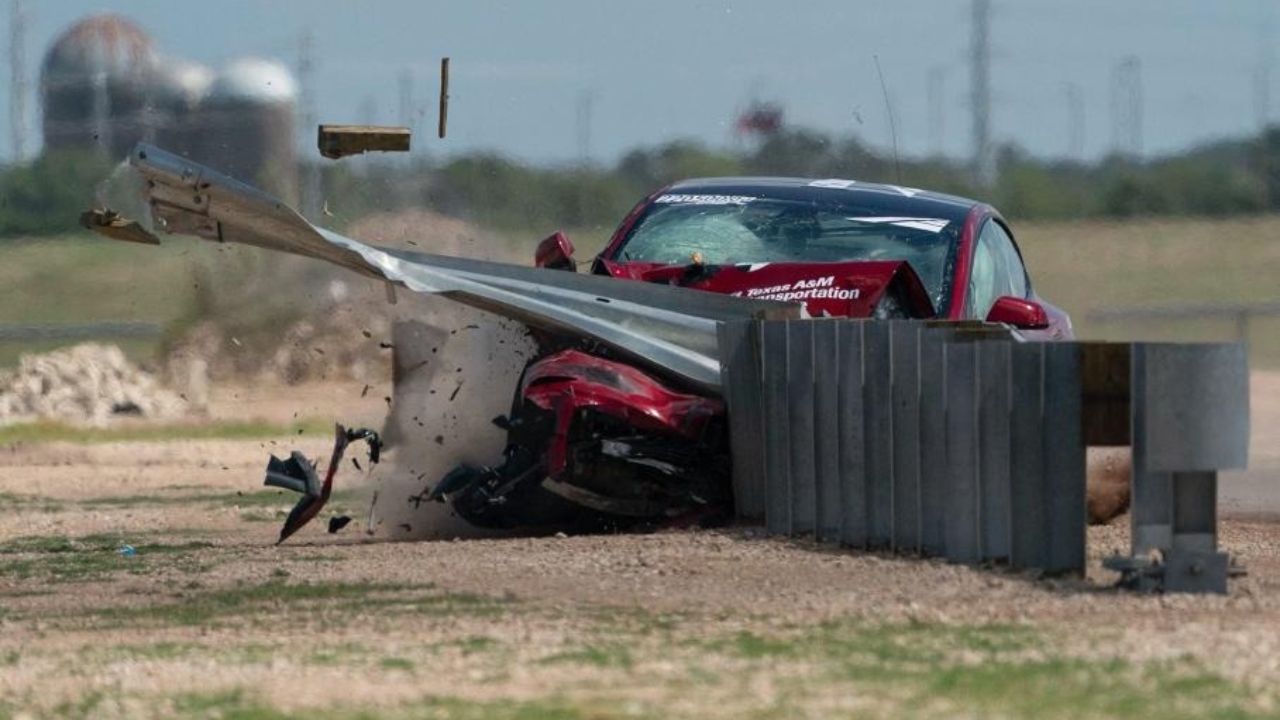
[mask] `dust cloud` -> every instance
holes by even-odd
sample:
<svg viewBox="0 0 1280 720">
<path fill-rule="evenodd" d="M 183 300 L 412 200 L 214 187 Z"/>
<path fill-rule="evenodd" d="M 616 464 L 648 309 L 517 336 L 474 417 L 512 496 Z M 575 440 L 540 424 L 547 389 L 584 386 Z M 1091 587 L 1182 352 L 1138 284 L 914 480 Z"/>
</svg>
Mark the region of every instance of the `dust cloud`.
<svg viewBox="0 0 1280 720">
<path fill-rule="evenodd" d="M 437 297 L 415 297 L 401 306 L 393 331 L 396 382 L 386 426 L 388 469 L 380 470 L 373 507 L 374 520 L 367 529 L 377 536 L 392 539 L 433 539 L 493 535 L 459 519 L 448 505 L 419 499 L 444 475 L 460 463 L 489 467 L 500 463 L 507 433 L 492 423 L 496 416 L 509 414 L 520 373 L 536 350 L 523 325 Z"/>
</svg>

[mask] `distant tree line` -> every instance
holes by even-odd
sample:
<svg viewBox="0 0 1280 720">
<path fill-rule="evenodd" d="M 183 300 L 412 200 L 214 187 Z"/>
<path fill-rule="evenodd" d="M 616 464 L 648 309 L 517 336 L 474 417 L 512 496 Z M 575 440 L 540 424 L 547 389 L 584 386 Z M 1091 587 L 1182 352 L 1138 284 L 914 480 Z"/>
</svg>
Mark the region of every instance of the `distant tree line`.
<svg viewBox="0 0 1280 720">
<path fill-rule="evenodd" d="M 944 158 L 904 158 L 898 163 L 851 137 L 834 137 L 806 129 L 787 129 L 771 134 L 749 148 L 736 150 L 713 149 L 694 141 L 678 140 L 629 152 L 612 165 L 531 165 L 489 152 L 476 152 L 444 160 L 393 161 L 323 164 L 322 192 L 343 219 L 353 219 L 372 212 L 424 206 L 495 228 L 535 231 L 612 226 L 646 193 L 676 179 L 723 175 L 790 175 L 821 178 L 839 177 L 925 188 L 987 200 L 1018 220 L 1165 215 L 1229 215 L 1280 211 L 1280 130 L 1279 126 L 1253 138 L 1222 141 L 1142 162 L 1117 156 L 1090 163 L 1038 159 L 1011 145 L 997 152 L 997 180 L 990 188 L 978 184 L 966 163 Z M 46 154 L 30 164 L 0 169 L 0 237 L 41 236 L 68 232 L 93 199 L 94 189 L 113 167 L 94 154 L 66 150 Z"/>
</svg>

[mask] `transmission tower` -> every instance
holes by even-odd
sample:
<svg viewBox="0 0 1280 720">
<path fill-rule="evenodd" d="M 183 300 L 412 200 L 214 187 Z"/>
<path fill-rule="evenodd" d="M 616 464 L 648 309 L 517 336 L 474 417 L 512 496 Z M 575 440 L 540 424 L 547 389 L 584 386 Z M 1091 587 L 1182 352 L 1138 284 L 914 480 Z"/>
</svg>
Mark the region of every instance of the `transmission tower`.
<svg viewBox="0 0 1280 720">
<path fill-rule="evenodd" d="M 1270 97 L 1271 79 L 1274 62 L 1274 56 L 1270 42 L 1272 21 L 1268 15 L 1259 25 L 1258 64 L 1255 69 L 1253 95 L 1255 117 L 1259 133 L 1265 133 L 1270 124 Z"/>
<path fill-rule="evenodd" d="M 994 181 L 995 169 L 990 140 L 990 51 L 989 44 L 990 0 L 972 0 L 970 68 L 973 157 L 973 170 L 978 182 L 988 186 Z"/>
<path fill-rule="evenodd" d="M 317 125 L 314 93 L 313 36 L 310 30 L 304 30 L 300 37 L 297 64 L 297 75 L 299 83 L 299 97 L 298 114 L 303 138 L 313 138 L 317 130 Z M 312 158 L 303 161 L 303 214 L 314 221 L 317 217 L 321 206 L 321 181 L 319 164 Z"/>
<path fill-rule="evenodd" d="M 1143 127 L 1143 97 L 1141 60 L 1137 57 L 1130 55 L 1121 59 L 1113 68 L 1111 88 L 1112 132 L 1113 152 L 1132 159 L 1140 159 L 1143 151 L 1142 133 Z"/>
<path fill-rule="evenodd" d="M 1070 82 L 1064 85 L 1065 95 L 1068 145 L 1067 150 L 1067 157 L 1072 160 L 1080 160 L 1084 153 L 1084 104 L 1082 90 L 1078 84 Z"/>
<path fill-rule="evenodd" d="M 27 133 L 26 100 L 28 91 L 25 63 L 26 14 L 23 0 L 12 0 L 11 6 L 10 45 L 11 78 L 10 89 L 10 113 L 13 161 L 20 164 L 25 158 L 25 144 Z"/>
<path fill-rule="evenodd" d="M 932 154 L 936 157 L 943 157 L 945 150 L 945 105 L 944 101 L 945 71 L 942 66 L 932 66 L 928 73 L 927 90 L 929 131 Z"/>
</svg>

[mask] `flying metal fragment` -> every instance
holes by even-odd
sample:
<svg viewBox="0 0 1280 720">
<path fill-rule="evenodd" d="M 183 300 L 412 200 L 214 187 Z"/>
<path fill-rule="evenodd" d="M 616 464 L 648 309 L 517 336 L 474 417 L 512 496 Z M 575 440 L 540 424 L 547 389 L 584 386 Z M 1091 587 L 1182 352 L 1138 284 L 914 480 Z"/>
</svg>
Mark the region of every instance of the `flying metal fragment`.
<svg viewBox="0 0 1280 720">
<path fill-rule="evenodd" d="M 268 462 L 264 485 L 294 491 L 303 495 L 287 517 L 276 545 L 281 543 L 305 525 L 320 512 L 331 496 L 334 477 L 346 448 L 351 441 L 362 439 L 368 441 L 370 463 L 378 463 L 381 449 L 381 440 L 376 432 L 368 429 L 347 430 L 340 424 L 335 424 L 335 445 L 324 480 L 320 480 L 316 472 L 316 466 L 299 451 L 293 451 L 288 460 L 283 460 L 272 454 Z"/>
</svg>

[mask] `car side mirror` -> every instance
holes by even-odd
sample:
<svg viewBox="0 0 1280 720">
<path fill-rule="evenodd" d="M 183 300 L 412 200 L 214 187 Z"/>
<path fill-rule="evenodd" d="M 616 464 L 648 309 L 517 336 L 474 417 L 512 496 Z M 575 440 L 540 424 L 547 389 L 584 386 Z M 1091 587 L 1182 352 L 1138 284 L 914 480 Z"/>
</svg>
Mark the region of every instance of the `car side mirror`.
<svg viewBox="0 0 1280 720">
<path fill-rule="evenodd" d="M 564 233 L 559 231 L 539 242 L 535 251 L 535 266 L 541 268 L 576 271 L 576 265 L 572 258 L 575 249 L 572 243 Z"/>
<path fill-rule="evenodd" d="M 1048 327 L 1049 321 L 1047 313 L 1043 305 L 1035 301 L 1011 296 L 1002 296 L 995 301 L 986 317 L 986 322 L 1006 324 L 1021 329 L 1043 329 Z"/>
</svg>

